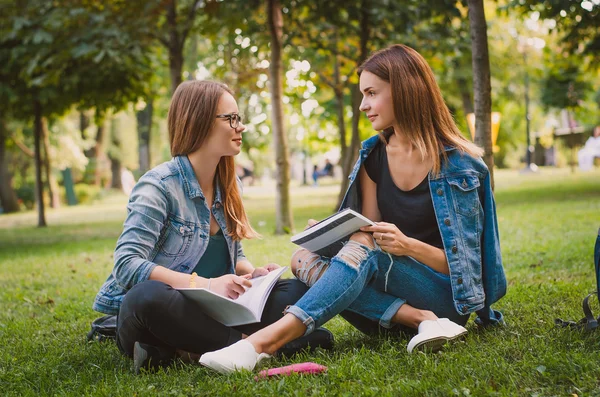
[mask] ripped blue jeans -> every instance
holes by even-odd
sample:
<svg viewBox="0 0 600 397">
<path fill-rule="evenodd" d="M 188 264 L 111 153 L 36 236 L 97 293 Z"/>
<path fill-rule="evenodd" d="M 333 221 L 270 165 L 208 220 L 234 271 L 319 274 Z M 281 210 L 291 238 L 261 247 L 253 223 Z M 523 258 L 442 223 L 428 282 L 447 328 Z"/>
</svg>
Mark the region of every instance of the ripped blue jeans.
<svg viewBox="0 0 600 397">
<path fill-rule="evenodd" d="M 297 277 L 311 288 L 296 304 L 287 308 L 285 313 L 291 313 L 303 322 L 307 328 L 306 335 L 321 326 L 336 315 L 341 314 L 361 331 L 381 327 L 388 329 L 395 327 L 391 320 L 402 304 L 407 303 L 418 309 L 429 310 L 441 318 L 447 318 L 463 326 L 470 316 L 460 314 L 454 309 L 452 291 L 449 276 L 439 273 L 410 257 L 389 255 L 378 248 L 372 249 L 354 241 L 349 241 L 336 256 L 331 259 L 315 257 L 297 271 Z M 311 269 L 312 277 L 308 277 Z"/>
</svg>

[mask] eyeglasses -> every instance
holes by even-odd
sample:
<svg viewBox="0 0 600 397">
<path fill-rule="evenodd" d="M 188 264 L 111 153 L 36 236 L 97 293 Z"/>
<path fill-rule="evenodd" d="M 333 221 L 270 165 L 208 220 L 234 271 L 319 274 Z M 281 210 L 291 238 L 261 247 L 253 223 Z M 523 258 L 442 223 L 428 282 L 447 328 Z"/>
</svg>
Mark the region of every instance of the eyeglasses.
<svg viewBox="0 0 600 397">
<path fill-rule="evenodd" d="M 221 118 L 230 120 L 229 121 L 230 127 L 235 129 L 239 127 L 239 125 L 242 121 L 242 117 L 239 114 L 235 113 L 230 113 L 228 114 L 224 114 L 216 115 L 216 118 Z"/>
</svg>

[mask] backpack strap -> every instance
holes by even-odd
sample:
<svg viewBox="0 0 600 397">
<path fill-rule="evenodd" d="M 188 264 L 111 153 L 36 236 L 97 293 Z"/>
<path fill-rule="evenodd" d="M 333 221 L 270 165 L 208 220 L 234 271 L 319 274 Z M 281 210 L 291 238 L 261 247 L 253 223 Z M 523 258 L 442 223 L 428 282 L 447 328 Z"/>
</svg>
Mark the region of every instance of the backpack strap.
<svg viewBox="0 0 600 397">
<path fill-rule="evenodd" d="M 600 229 L 599 227 L 594 253 L 594 262 L 595 266 L 596 282 L 597 286 L 596 290 L 599 294 L 600 292 Z"/>
<path fill-rule="evenodd" d="M 595 317 L 590 307 L 589 300 L 593 295 L 600 302 L 600 229 L 599 229 L 594 251 L 594 262 L 597 288 L 595 292 L 591 293 L 585 297 L 582 303 L 582 306 L 585 317 L 578 322 L 572 321 L 566 321 L 559 319 L 555 319 L 555 324 L 560 327 L 566 327 L 574 329 L 590 331 L 598 328 L 600 321 L 600 317 L 596 318 Z"/>
<path fill-rule="evenodd" d="M 589 298 L 593 296 L 597 298 L 598 296 L 598 291 L 594 292 L 585 297 L 582 303 L 583 311 L 586 317 L 582 321 L 585 325 L 585 330 L 592 330 L 598 327 L 598 321 L 593 314 L 590 307 L 589 302 Z"/>
</svg>

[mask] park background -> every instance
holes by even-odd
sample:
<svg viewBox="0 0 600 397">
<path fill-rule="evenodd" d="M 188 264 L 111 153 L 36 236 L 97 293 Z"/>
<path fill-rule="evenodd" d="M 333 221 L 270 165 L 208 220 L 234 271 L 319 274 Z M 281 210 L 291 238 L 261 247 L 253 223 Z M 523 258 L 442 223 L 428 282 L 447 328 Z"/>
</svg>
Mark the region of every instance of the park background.
<svg viewBox="0 0 600 397">
<path fill-rule="evenodd" d="M 436 2 L 368 0 L 346 1 L 198 1 L 184 0 L 116 1 L 1 1 L 0 6 L 0 243 L 0 395 L 165 395 L 273 394 L 598 395 L 597 336 L 554 328 L 554 317 L 580 318 L 580 299 L 594 287 L 592 250 L 600 220 L 600 171 L 578 172 L 575 155 L 600 120 L 600 16 L 600 1 L 452 1 Z M 94 295 L 112 268 L 112 253 L 125 216 L 127 181 L 122 178 L 129 169 L 136 179 L 153 166 L 170 159 L 166 118 L 171 92 L 184 79 L 215 79 L 233 87 L 246 125 L 242 154 L 236 158 L 239 168 L 252 170 L 253 178 L 244 178 L 244 199 L 251 221 L 265 239 L 245 242 L 245 251 L 256 266 L 273 260 L 285 265 L 294 249 L 288 234 L 302 229 L 308 218 L 324 218 L 336 208 L 361 141 L 375 133 L 358 110 L 357 67 L 372 51 L 394 43 L 404 43 L 418 50 L 430 63 L 448 105 L 465 136 L 471 139 L 476 119 L 475 141 L 486 149 L 486 163 L 493 164 L 502 249 L 509 285 L 509 295 L 496 305 L 507 316 L 506 328 L 481 332 L 470 322 L 468 338 L 440 354 L 408 356 L 405 339 L 365 337 L 337 317 L 330 323 L 339 347 L 332 353 L 305 354 L 279 363 L 317 361 L 330 367 L 328 376 L 255 383 L 251 374 L 221 377 L 194 366 L 178 366 L 153 375 L 134 378 L 128 361 L 111 344 L 85 343 L 85 334 L 96 314 L 90 309 Z M 334 173 L 311 187 L 313 166 L 323 168 L 326 158 L 336 164 Z"/>
</svg>

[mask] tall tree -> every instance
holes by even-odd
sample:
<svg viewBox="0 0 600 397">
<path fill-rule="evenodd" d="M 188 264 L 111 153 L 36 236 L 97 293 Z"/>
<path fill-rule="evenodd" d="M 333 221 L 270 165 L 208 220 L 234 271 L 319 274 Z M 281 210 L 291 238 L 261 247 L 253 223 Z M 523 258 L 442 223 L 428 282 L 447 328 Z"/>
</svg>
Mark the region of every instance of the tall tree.
<svg viewBox="0 0 600 397">
<path fill-rule="evenodd" d="M 475 143 L 484 148 L 485 153 L 483 159 L 489 169 L 492 188 L 494 188 L 494 177 L 493 170 L 494 164 L 492 138 L 491 135 L 491 93 L 490 70 L 487 31 L 487 25 L 485 16 L 483 0 L 468 0 L 470 28 L 472 44 L 472 53 L 473 75 L 475 123 L 476 132 L 475 137 Z"/>
<path fill-rule="evenodd" d="M 4 213 L 17 212 L 19 208 L 17 197 L 12 186 L 12 176 L 8 168 L 8 163 L 6 153 L 7 129 L 5 120 L 0 114 L 0 205 Z"/>
<path fill-rule="evenodd" d="M 182 81 L 182 73 L 185 61 L 184 56 L 185 45 L 191 31 L 194 28 L 198 11 L 208 4 L 202 0 L 156 0 L 149 2 L 139 1 L 129 2 L 127 6 L 129 15 L 139 15 L 137 24 L 143 33 L 158 40 L 167 49 L 172 94 Z"/>
<path fill-rule="evenodd" d="M 272 116 L 273 143 L 276 159 L 276 225 L 275 234 L 291 233 L 293 226 L 289 193 L 290 175 L 288 148 L 288 139 L 284 129 L 283 116 L 283 67 L 282 63 L 283 37 L 283 21 L 282 8 L 279 0 L 266 0 L 268 19 L 268 24 L 271 37 L 271 58 L 269 67 Z"/>
<path fill-rule="evenodd" d="M 152 96 L 148 96 L 145 100 L 144 108 L 136 112 L 137 127 L 138 135 L 139 172 L 143 174 L 150 169 L 151 163 L 151 155 L 150 155 L 152 127 L 154 108 L 154 99 Z"/>
<path fill-rule="evenodd" d="M 51 208 L 60 208 L 60 201 L 57 181 L 52 171 L 52 161 L 50 153 L 50 140 L 48 124 L 48 120 L 44 117 L 42 120 L 42 131 L 41 129 L 42 136 L 41 138 L 44 150 L 43 162 L 44 172 L 46 179 L 46 183 L 48 190 Z"/>
<path fill-rule="evenodd" d="M 31 0 L 5 7 L 0 18 L 0 45 L 2 58 L 0 62 L 0 93 L 11 117 L 23 120 L 33 120 L 34 128 L 38 225 L 45 226 L 42 175 L 41 169 L 42 119 L 61 115 L 73 105 L 81 104 L 83 108 L 95 107 L 102 110 L 122 107 L 127 103 L 136 99 L 144 91 L 146 75 L 151 71 L 144 53 L 144 43 L 140 42 L 116 12 L 122 2 L 100 4 L 91 2 L 82 6 L 69 0 L 58 0 L 51 3 L 40 0 Z"/>
<path fill-rule="evenodd" d="M 108 151 L 108 156 L 111 166 L 111 189 L 122 189 L 121 170 L 122 172 L 122 160 L 123 154 L 122 154 L 121 131 L 120 124 L 116 117 L 112 117 L 109 122 L 110 124 L 110 148 Z"/>
</svg>

